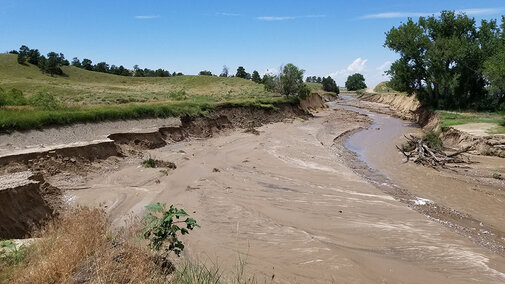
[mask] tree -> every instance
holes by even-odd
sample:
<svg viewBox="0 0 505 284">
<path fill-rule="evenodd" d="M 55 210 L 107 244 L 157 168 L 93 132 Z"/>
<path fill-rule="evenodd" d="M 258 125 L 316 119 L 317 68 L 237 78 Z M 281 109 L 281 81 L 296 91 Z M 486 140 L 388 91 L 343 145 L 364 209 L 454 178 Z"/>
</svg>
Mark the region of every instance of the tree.
<svg viewBox="0 0 505 284">
<path fill-rule="evenodd" d="M 199 75 L 208 76 L 212 76 L 212 75 L 211 71 L 203 70 L 204 71 L 200 71 L 199 74 Z"/>
<path fill-rule="evenodd" d="M 321 77 L 317 77 L 316 81 L 314 82 L 318 83 L 322 83 L 322 78 Z"/>
<path fill-rule="evenodd" d="M 324 91 L 333 92 L 334 92 L 337 94 L 341 93 L 340 92 L 339 87 L 337 86 L 335 81 L 329 76 L 327 78 L 323 77 L 322 80 L 322 86 Z"/>
<path fill-rule="evenodd" d="M 504 102 L 500 94 L 492 90 L 497 90 L 489 79 L 494 76 L 487 72 L 492 68 L 493 57 L 498 55 L 505 47 L 500 44 L 505 24 L 499 27 L 495 20 L 481 22 L 480 27 L 477 27 L 475 20 L 463 14 L 457 14 L 453 11 L 443 11 L 440 16 L 420 17 L 417 23 L 411 19 L 397 28 L 393 27 L 386 35 L 385 46 L 400 54 L 400 58 L 392 64 L 387 72 L 391 77 L 390 85 L 393 89 L 411 94 L 416 94 L 421 103 L 437 108 L 464 108 L 489 109 L 491 105 L 495 105 Z"/>
<path fill-rule="evenodd" d="M 244 70 L 246 69 L 242 66 L 240 66 L 237 68 L 236 77 L 247 79 L 248 76 L 251 76 Z"/>
<path fill-rule="evenodd" d="M 82 67 L 80 60 L 76 57 L 74 57 L 71 63 L 71 65 L 75 67 L 80 68 Z"/>
<path fill-rule="evenodd" d="M 252 81 L 256 83 L 261 83 L 262 81 L 262 80 L 259 73 L 257 72 L 259 71 L 254 70 L 256 71 L 253 71 L 251 78 Z"/>
<path fill-rule="evenodd" d="M 304 70 L 299 68 L 294 65 L 290 63 L 286 65 L 282 68 L 282 72 L 280 75 L 281 93 L 288 97 L 292 96 L 300 98 L 305 98 L 310 91 L 306 85 L 303 81 Z"/>
<path fill-rule="evenodd" d="M 228 77 L 229 73 L 229 70 L 227 66 L 225 65 L 224 64 L 222 71 L 220 75 L 220 77 Z"/>
<path fill-rule="evenodd" d="M 18 53 L 17 57 L 17 61 L 18 63 L 23 65 L 26 64 L 26 55 L 25 55 L 22 53 Z"/>
<path fill-rule="evenodd" d="M 38 49 L 32 49 L 28 51 L 27 55 L 27 59 L 28 63 L 35 64 L 33 65 L 38 65 L 39 57 L 40 59 L 40 51 L 39 53 Z"/>
<path fill-rule="evenodd" d="M 359 73 L 355 73 L 355 74 L 348 76 L 345 86 L 346 87 L 348 91 L 354 91 L 364 89 L 368 88 L 367 87 L 367 85 L 365 83 L 365 79 L 363 75 Z"/>
<path fill-rule="evenodd" d="M 84 58 L 81 63 L 82 67 L 83 68 L 87 70 L 92 71 L 93 69 L 92 61 L 90 59 Z"/>
<path fill-rule="evenodd" d="M 105 62 L 99 62 L 94 66 L 93 70 L 97 72 L 108 73 L 109 71 L 109 65 Z"/>
<path fill-rule="evenodd" d="M 51 76 L 56 75 L 62 75 L 63 73 L 60 67 L 62 62 L 63 62 L 64 58 L 64 56 L 62 60 L 62 53 L 58 54 L 55 52 L 51 52 L 47 54 L 47 59 L 44 63 L 43 68 L 42 67 L 43 72 L 49 73 Z"/>
<path fill-rule="evenodd" d="M 280 89 L 278 86 L 280 82 L 279 81 L 277 76 L 274 76 L 270 74 L 264 74 L 263 78 L 262 79 L 262 84 L 263 84 L 266 91 L 272 91 L 270 92 L 276 91 Z"/>
</svg>

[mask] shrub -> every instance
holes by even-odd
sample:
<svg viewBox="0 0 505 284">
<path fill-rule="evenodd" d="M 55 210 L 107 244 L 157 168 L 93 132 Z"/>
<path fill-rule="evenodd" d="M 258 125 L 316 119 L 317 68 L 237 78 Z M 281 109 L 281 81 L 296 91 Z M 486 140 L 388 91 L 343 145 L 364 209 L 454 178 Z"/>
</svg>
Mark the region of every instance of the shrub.
<svg viewBox="0 0 505 284">
<path fill-rule="evenodd" d="M 443 143 L 437 132 L 431 131 L 424 135 L 423 140 L 425 140 L 428 146 L 433 149 L 440 149 L 443 147 Z"/>
<path fill-rule="evenodd" d="M 172 204 L 167 211 L 164 204 L 157 203 L 146 206 L 148 212 L 144 217 L 144 230 L 143 235 L 146 240 L 149 240 L 149 247 L 156 251 L 160 251 L 163 247 L 166 253 L 173 251 L 178 257 L 184 249 L 184 244 L 179 239 L 179 234 L 184 235 L 189 234 L 189 231 L 194 229 L 196 227 L 200 227 L 193 218 L 190 218 L 188 214 L 182 209 L 177 209 Z M 185 221 L 179 220 L 182 217 L 186 217 Z M 179 224 L 184 224 L 186 227 L 179 227 Z M 169 244 L 165 247 L 164 247 L 166 243 Z"/>
<path fill-rule="evenodd" d="M 29 98 L 29 104 L 37 108 L 45 110 L 54 110 L 62 108 L 61 104 L 57 98 L 53 95 L 46 91 L 39 91 L 34 95 Z"/>
<path fill-rule="evenodd" d="M 28 103 L 22 92 L 22 91 L 19 90 L 14 88 L 6 92 L 0 89 L 0 106 L 1 106 L 3 102 L 3 105 L 16 106 L 26 105 Z"/>
</svg>

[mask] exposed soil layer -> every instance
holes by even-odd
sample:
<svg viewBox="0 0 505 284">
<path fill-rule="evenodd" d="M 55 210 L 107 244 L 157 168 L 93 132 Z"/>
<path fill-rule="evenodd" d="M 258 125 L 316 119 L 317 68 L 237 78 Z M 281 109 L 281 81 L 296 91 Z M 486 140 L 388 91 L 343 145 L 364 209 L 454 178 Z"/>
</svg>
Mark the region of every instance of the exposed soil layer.
<svg viewBox="0 0 505 284">
<path fill-rule="evenodd" d="M 63 199 L 66 204 L 103 207 L 108 213 L 114 225 L 121 225 L 131 214 L 142 216 L 145 205 L 155 202 L 172 204 L 189 212 L 202 227 L 182 239 L 186 245 L 185 256 L 218 263 L 224 271 L 232 271 L 240 259 L 245 261 L 246 274 L 255 274 L 258 281 L 274 279 L 282 283 L 377 283 L 499 283 L 505 281 L 505 259 L 497 253 L 499 249 L 468 238 L 469 234 L 457 230 L 446 224 L 441 226 L 441 220 L 457 224 L 457 219 L 468 216 L 483 222 L 479 234 L 495 234 L 487 228 L 503 229 L 503 213 L 499 211 L 503 193 L 483 186 L 478 188 L 484 192 L 472 191 L 466 180 L 449 183 L 456 176 L 444 177 L 445 173 L 428 172 L 421 168 L 404 170 L 400 157 L 392 155 L 386 143 L 394 149 L 391 139 L 402 134 L 370 124 L 372 116 L 345 109 L 327 110 L 314 114 L 310 120 L 297 106 L 281 105 L 278 110 L 229 108 L 217 110 L 205 117 L 181 117 L 180 127 L 169 126 L 146 130 L 144 135 L 138 131 L 114 134 L 106 141 L 115 147 L 115 155 L 95 160 L 46 153 L 37 159 L 40 172 L 54 186 L 65 189 Z M 341 145 L 347 138 L 372 130 L 377 132 L 377 140 L 373 134 L 366 139 L 368 149 L 380 154 L 381 160 L 370 159 L 374 165 L 391 167 L 387 172 L 374 171 L 360 159 L 369 155 L 357 156 Z M 12 177 L 31 165 L 30 159 L 18 159 L 1 169 Z M 175 164 L 171 171 L 141 167 L 146 157 Z M 435 189 L 412 188 L 412 180 L 430 177 L 428 186 Z M 391 172 L 420 174 L 404 184 L 405 177 L 390 178 Z M 5 188 L 31 185 L 26 180 L 17 183 L 10 179 Z M 430 203 L 442 206 L 436 213 L 447 219 L 435 220 Z M 256 132 L 246 133 L 237 129 L 255 127 Z M 469 199 L 476 204 L 467 204 Z"/>
<path fill-rule="evenodd" d="M 22 238 L 27 237 L 30 231 L 51 218 L 56 214 L 61 205 L 61 193 L 59 189 L 51 185 L 45 181 L 42 175 L 34 175 L 30 172 L 21 172 L 6 176 L 0 176 L 0 239 Z"/>
<path fill-rule="evenodd" d="M 259 108 L 231 107 L 220 108 L 204 116 L 193 117 L 187 116 L 180 119 L 179 126 L 160 127 L 154 131 L 146 132 L 140 132 L 138 125 L 129 132 L 110 134 L 105 140 L 84 142 L 76 142 L 65 145 L 57 145 L 38 147 L 30 147 L 0 156 L 0 195 L 0 238 L 21 238 L 29 235 L 32 227 L 39 225 L 53 215 L 58 206 L 54 206 L 56 200 L 61 200 L 61 192 L 58 188 L 50 186 L 44 178 L 54 181 L 54 185 L 64 188 L 77 181 L 84 181 L 89 173 L 103 173 L 114 169 L 116 164 L 119 160 L 112 158 L 121 158 L 142 155 L 141 150 L 161 148 L 169 144 L 195 138 L 207 138 L 227 130 L 248 125 L 260 126 L 266 123 L 281 121 L 287 118 L 306 117 L 305 113 L 295 105 L 289 104 L 276 105 L 279 110 Z M 146 131 L 152 129 L 154 125 L 146 125 Z M 29 171 L 33 171 L 35 175 L 24 175 Z M 17 132 L 13 136 L 21 136 Z M 159 121 L 155 121 L 158 126 Z"/>
<path fill-rule="evenodd" d="M 353 105 L 367 108 L 377 112 L 381 112 L 404 119 L 416 122 L 426 130 L 441 131 L 437 112 L 430 111 L 420 105 L 414 96 L 410 96 L 394 94 L 368 94 L 360 96 L 360 100 L 371 103 L 365 104 L 353 101 Z M 443 130 L 441 136 L 446 146 L 456 149 L 463 149 L 471 146 L 474 154 L 494 156 L 505 158 L 505 135 L 475 135 L 468 132 L 451 127 Z M 390 110 L 384 110 L 384 104 L 390 106 Z M 374 105 L 373 103 L 379 103 L 382 105 Z"/>
</svg>

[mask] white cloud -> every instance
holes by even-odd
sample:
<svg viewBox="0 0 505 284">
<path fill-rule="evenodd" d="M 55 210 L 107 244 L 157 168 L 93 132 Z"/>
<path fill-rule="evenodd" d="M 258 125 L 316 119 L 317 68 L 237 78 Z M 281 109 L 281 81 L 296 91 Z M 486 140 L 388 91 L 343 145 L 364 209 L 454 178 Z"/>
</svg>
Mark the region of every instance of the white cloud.
<svg viewBox="0 0 505 284">
<path fill-rule="evenodd" d="M 386 80 L 390 79 L 388 75 L 384 74 L 384 71 L 388 69 L 391 65 L 391 61 L 386 61 L 382 64 L 370 70 L 367 66 L 368 59 L 363 59 L 359 57 L 352 62 L 348 67 L 326 75 L 332 77 L 336 81 L 338 86 L 344 86 L 344 84 L 347 79 L 347 77 L 355 73 L 359 73 L 363 74 L 366 80 L 366 84 L 370 87 L 373 87 L 379 83 Z"/>
<path fill-rule="evenodd" d="M 399 18 L 418 17 L 435 15 L 439 15 L 439 12 L 382 12 L 384 13 L 371 14 L 365 15 L 360 17 L 360 19 L 380 19 Z M 505 10 L 502 8 L 475 8 L 473 9 L 468 9 L 456 10 L 455 12 L 460 14 L 462 13 L 466 14 L 470 16 L 475 15 L 487 15 L 498 14 Z"/>
<path fill-rule="evenodd" d="M 339 86 L 343 86 L 348 76 L 354 73 L 358 72 L 363 73 L 363 71 L 366 71 L 366 64 L 368 60 L 366 59 L 362 59 L 361 57 L 357 57 L 351 64 L 347 66 L 348 67 L 326 75 L 331 77 L 336 81 Z"/>
<path fill-rule="evenodd" d="M 233 17 L 242 16 L 239 14 L 235 13 L 221 12 L 217 12 L 216 15 L 221 16 L 229 16 Z"/>
<path fill-rule="evenodd" d="M 391 61 L 387 61 L 383 63 L 383 64 L 376 68 L 376 70 L 380 71 L 384 71 L 388 69 L 389 69 L 390 66 L 392 62 Z"/>
<path fill-rule="evenodd" d="M 264 21 L 280 21 L 291 20 L 309 18 L 323 18 L 327 16 L 325 15 L 305 15 L 303 16 L 264 16 L 256 17 L 257 20 Z"/>
<path fill-rule="evenodd" d="M 366 62 L 368 61 L 367 59 L 363 59 L 360 57 L 355 60 L 347 67 L 347 71 L 354 72 L 362 72 L 366 67 Z"/>
<path fill-rule="evenodd" d="M 262 21 L 278 21 L 291 20 L 295 19 L 295 17 L 287 16 L 282 17 L 278 16 L 260 16 L 262 17 L 258 17 L 255 19 Z"/>
<path fill-rule="evenodd" d="M 160 16 L 156 15 L 140 15 L 138 16 L 133 17 L 136 19 L 153 19 L 160 18 Z"/>
</svg>

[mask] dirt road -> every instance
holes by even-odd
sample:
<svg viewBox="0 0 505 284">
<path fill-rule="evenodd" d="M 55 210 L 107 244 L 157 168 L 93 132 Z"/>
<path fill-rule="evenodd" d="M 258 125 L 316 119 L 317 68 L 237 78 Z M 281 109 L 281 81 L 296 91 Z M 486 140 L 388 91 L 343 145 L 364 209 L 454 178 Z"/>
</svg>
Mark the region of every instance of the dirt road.
<svg viewBox="0 0 505 284">
<path fill-rule="evenodd" d="M 144 153 L 158 159 L 175 162 L 177 169 L 164 173 L 157 169 L 145 169 L 140 166 L 141 159 L 132 158 L 121 161 L 116 169 L 82 180 L 68 180 L 66 196 L 68 203 L 105 206 L 117 224 L 121 224 L 129 213 L 141 214 L 145 205 L 154 202 L 164 202 L 182 207 L 192 214 L 202 226 L 187 238 L 186 256 L 208 262 L 218 263 L 224 270 L 233 271 L 241 258 L 246 260 L 246 274 L 254 274 L 261 281 L 271 279 L 284 283 L 425 283 L 501 283 L 505 281 L 505 258 L 415 211 L 378 188 L 373 181 L 362 176 L 347 163 L 346 149 L 340 145 L 339 136 L 369 124 L 369 117 L 351 111 L 331 109 L 317 114 L 313 119 L 265 125 L 259 129 L 259 136 L 237 130 L 229 135 L 178 143 Z M 386 158 L 388 162 L 373 159 L 373 154 L 361 153 L 379 168 L 393 164 L 402 157 Z M 452 196 L 447 193 L 442 197 L 450 205 L 463 206 L 450 202 Z M 435 198 L 436 189 L 420 197 Z M 374 141 L 364 141 L 363 148 L 373 147 Z M 390 171 L 400 171 L 401 163 L 397 163 Z M 432 176 L 436 185 L 437 175 Z"/>
</svg>

